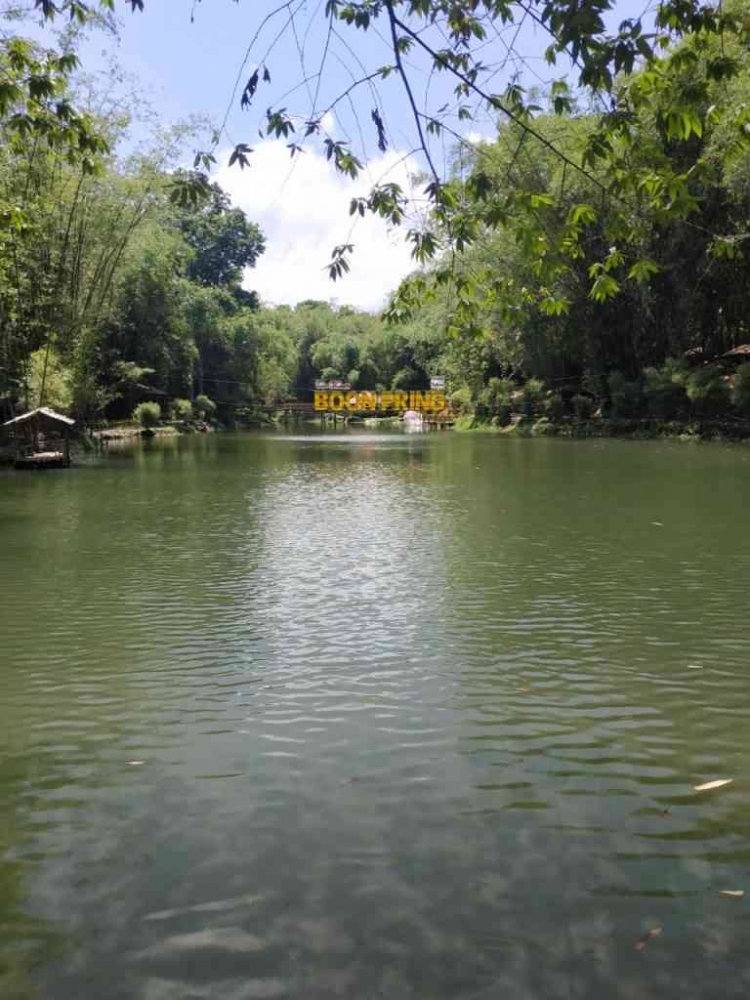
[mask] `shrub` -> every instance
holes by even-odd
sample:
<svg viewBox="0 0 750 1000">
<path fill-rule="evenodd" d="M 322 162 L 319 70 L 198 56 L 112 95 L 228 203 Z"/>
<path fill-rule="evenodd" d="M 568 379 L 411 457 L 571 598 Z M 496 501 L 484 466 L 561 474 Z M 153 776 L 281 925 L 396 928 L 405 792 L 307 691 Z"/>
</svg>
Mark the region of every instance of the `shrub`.
<svg viewBox="0 0 750 1000">
<path fill-rule="evenodd" d="M 469 386 L 465 385 L 460 388 L 452 392 L 450 396 L 450 403 L 452 408 L 460 413 L 469 413 L 472 409 L 472 394 Z"/>
<path fill-rule="evenodd" d="M 546 415 L 550 421 L 558 422 L 566 416 L 566 408 L 564 399 L 561 393 L 557 390 L 548 392 L 545 401 L 545 407 Z"/>
<path fill-rule="evenodd" d="M 205 394 L 201 394 L 196 397 L 193 406 L 197 413 L 205 420 L 209 420 L 213 418 L 217 411 L 217 404 Z"/>
<path fill-rule="evenodd" d="M 735 373 L 732 379 L 731 394 L 731 401 L 734 407 L 745 415 L 750 415 L 750 362 L 740 366 Z"/>
<path fill-rule="evenodd" d="M 555 434 L 555 428 L 552 422 L 546 417 L 542 417 L 534 422 L 532 429 L 532 434 L 535 436 L 545 436 Z"/>
<path fill-rule="evenodd" d="M 607 376 L 600 372 L 586 371 L 581 380 L 581 393 L 590 396 L 595 400 L 599 400 L 605 397 L 607 393 Z"/>
<path fill-rule="evenodd" d="M 669 419 L 679 416 L 687 408 L 687 399 L 685 388 L 688 372 L 685 364 L 682 360 L 668 359 L 661 368 L 651 367 L 645 369 L 645 377 L 644 394 L 647 406 L 652 415 L 660 419 Z"/>
<path fill-rule="evenodd" d="M 542 408 L 545 396 L 545 389 L 544 384 L 541 380 L 532 378 L 522 385 L 520 392 L 516 395 L 519 401 L 521 409 L 525 416 L 530 417 L 541 413 Z"/>
<path fill-rule="evenodd" d="M 271 423 L 271 419 L 268 414 L 252 405 L 236 407 L 234 411 L 234 423 L 243 426 L 256 426 Z"/>
<path fill-rule="evenodd" d="M 589 396 L 579 393 L 572 397 L 571 402 L 577 420 L 586 420 L 590 418 L 595 408 L 595 401 Z"/>
<path fill-rule="evenodd" d="M 157 425 L 161 418 L 161 408 L 159 404 L 155 402 L 141 402 L 134 410 L 132 415 L 133 419 L 139 423 L 145 428 L 151 428 Z"/>
<path fill-rule="evenodd" d="M 171 404 L 171 412 L 173 419 L 185 421 L 192 419 L 193 413 L 193 405 L 190 400 L 182 398 L 175 398 Z"/>
<path fill-rule="evenodd" d="M 643 391 L 641 382 L 637 380 L 629 381 L 620 371 L 612 371 L 607 378 L 607 387 L 611 403 L 612 416 L 616 418 L 631 417 L 636 415 L 640 412 L 643 402 Z"/>
<path fill-rule="evenodd" d="M 497 418 L 495 422 L 499 425 L 504 425 L 510 422 L 514 385 L 510 380 L 492 377 L 482 392 L 480 398 L 480 404 L 493 418 Z"/>
<path fill-rule="evenodd" d="M 690 373 L 686 381 L 686 394 L 697 415 L 702 416 L 713 416 L 721 413 L 725 410 L 727 401 L 727 388 L 718 369 L 710 366 L 705 366 Z"/>
</svg>

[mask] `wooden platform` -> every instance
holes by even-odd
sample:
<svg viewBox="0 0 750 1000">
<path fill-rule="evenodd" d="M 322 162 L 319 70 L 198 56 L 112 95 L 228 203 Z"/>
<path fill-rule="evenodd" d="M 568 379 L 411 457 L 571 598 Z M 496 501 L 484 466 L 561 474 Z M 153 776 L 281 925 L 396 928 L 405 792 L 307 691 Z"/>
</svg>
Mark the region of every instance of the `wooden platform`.
<svg viewBox="0 0 750 1000">
<path fill-rule="evenodd" d="M 35 469 L 64 468 L 70 465 L 64 453 L 55 451 L 56 452 L 42 452 L 24 456 L 18 456 L 14 462 L 15 469 Z"/>
</svg>

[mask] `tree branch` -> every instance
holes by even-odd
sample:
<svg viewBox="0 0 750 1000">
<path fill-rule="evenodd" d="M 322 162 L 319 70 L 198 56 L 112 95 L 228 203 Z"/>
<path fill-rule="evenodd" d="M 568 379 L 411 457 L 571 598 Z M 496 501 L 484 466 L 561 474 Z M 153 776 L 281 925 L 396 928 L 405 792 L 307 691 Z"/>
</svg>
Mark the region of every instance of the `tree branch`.
<svg viewBox="0 0 750 1000">
<path fill-rule="evenodd" d="M 491 107 L 500 111 L 525 132 L 531 135 L 561 160 L 583 175 L 601 190 L 605 192 L 606 188 L 599 180 L 557 148 L 552 142 L 538 132 L 519 116 L 504 106 L 497 97 L 488 94 L 468 77 L 445 60 L 426 43 L 413 31 L 396 17 L 392 10 L 390 0 L 386 1 L 392 23 L 392 29 L 395 38 L 395 27 L 399 28 L 425 50 L 435 61 L 439 62 L 466 86 L 473 91 Z M 415 113 L 417 113 L 412 102 Z"/>
<path fill-rule="evenodd" d="M 419 111 L 417 107 L 409 81 L 404 69 L 396 27 L 400 26 L 410 35 L 426 47 L 419 37 L 401 24 L 396 17 L 393 9 L 392 0 L 386 0 L 385 4 L 387 9 L 391 32 L 392 44 L 397 68 L 401 76 L 413 114 L 421 147 L 435 181 L 439 184 L 440 179 L 431 157 L 422 128 Z"/>
</svg>

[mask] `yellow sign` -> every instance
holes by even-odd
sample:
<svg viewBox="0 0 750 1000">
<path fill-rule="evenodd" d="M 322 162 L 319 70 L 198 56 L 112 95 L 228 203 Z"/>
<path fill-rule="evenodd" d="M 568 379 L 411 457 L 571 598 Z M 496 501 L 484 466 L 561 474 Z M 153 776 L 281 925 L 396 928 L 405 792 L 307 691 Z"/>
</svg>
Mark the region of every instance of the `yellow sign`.
<svg viewBox="0 0 750 1000">
<path fill-rule="evenodd" d="M 400 411 L 413 410 L 419 412 L 429 411 L 436 412 L 444 410 L 447 405 L 446 393 L 442 391 L 379 392 L 369 391 L 352 392 L 332 391 L 314 391 L 314 408 L 318 411 L 330 411 L 337 412 L 346 410 L 350 412 L 369 411 Z"/>
</svg>

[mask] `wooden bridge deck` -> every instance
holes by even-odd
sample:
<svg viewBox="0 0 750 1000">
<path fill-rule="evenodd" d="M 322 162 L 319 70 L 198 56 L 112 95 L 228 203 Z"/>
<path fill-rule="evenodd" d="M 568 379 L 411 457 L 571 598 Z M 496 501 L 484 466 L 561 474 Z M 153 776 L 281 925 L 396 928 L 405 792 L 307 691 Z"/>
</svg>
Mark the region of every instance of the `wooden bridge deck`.
<svg viewBox="0 0 750 1000">
<path fill-rule="evenodd" d="M 271 413 L 282 412 L 289 415 L 296 416 L 330 417 L 346 419 L 351 416 L 368 417 L 399 416 L 399 411 L 378 412 L 367 409 L 349 411 L 348 407 L 341 410 L 316 410 L 312 402 L 288 401 L 275 404 L 266 405 L 261 408 L 266 412 Z M 430 427 L 453 427 L 455 417 L 452 413 L 445 415 L 424 413 L 423 418 L 424 424 Z"/>
<path fill-rule="evenodd" d="M 33 469 L 64 468 L 70 466 L 70 461 L 63 452 L 43 452 L 17 456 L 14 461 L 14 467 L 17 469 Z"/>
</svg>

